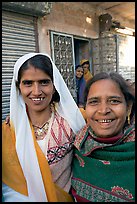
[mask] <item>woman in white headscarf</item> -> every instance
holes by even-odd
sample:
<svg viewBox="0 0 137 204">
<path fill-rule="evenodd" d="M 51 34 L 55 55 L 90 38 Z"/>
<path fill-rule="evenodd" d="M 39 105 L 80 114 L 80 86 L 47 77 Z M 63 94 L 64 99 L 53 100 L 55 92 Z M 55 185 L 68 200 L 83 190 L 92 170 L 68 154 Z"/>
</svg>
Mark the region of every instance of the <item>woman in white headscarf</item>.
<svg viewBox="0 0 137 204">
<path fill-rule="evenodd" d="M 11 86 L 10 105 L 10 126 L 3 123 L 2 128 L 2 178 L 3 182 L 2 191 L 5 202 L 58 202 L 60 201 L 65 202 L 72 201 L 69 193 L 71 182 L 71 165 L 73 150 L 73 143 L 75 134 L 85 125 L 85 121 L 81 114 L 68 89 L 59 71 L 49 56 L 43 53 L 30 53 L 19 58 L 15 64 L 14 69 L 13 78 Z"/>
</svg>

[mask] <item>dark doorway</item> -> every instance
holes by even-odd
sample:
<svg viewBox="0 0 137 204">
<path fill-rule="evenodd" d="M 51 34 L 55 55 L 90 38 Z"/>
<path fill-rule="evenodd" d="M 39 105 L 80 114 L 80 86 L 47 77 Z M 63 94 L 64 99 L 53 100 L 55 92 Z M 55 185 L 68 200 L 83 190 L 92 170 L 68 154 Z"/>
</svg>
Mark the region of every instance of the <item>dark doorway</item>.
<svg viewBox="0 0 137 204">
<path fill-rule="evenodd" d="M 91 52 L 90 40 L 84 39 L 74 38 L 74 49 L 75 61 L 75 65 L 76 65 L 80 64 L 80 60 L 85 59 L 89 59 L 90 63 L 90 69 L 92 72 L 92 65 L 91 67 L 92 62 L 91 64 L 92 59 Z"/>
</svg>

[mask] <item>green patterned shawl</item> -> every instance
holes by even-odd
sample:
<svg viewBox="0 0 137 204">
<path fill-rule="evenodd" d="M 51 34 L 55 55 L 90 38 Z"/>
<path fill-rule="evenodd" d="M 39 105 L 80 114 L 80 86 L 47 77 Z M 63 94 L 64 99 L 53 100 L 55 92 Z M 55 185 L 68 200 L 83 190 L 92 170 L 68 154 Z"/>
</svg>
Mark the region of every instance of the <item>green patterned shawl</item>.
<svg viewBox="0 0 137 204">
<path fill-rule="evenodd" d="M 74 144 L 76 147 L 74 151 L 74 158 L 72 168 L 73 172 L 72 185 L 72 193 L 76 200 L 80 202 L 113 202 L 134 202 L 135 198 L 135 136 L 135 131 L 134 126 L 132 126 L 126 130 L 124 134 L 116 141 L 112 144 L 101 143 L 95 140 L 92 130 L 86 125 L 81 132 L 77 135 L 76 140 Z"/>
</svg>

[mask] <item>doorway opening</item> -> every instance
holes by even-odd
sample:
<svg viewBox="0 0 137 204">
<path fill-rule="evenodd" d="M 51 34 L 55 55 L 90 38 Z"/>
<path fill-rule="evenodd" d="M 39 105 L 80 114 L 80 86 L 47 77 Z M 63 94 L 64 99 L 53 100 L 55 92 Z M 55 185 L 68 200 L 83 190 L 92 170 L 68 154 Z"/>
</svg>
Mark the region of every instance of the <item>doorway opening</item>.
<svg viewBox="0 0 137 204">
<path fill-rule="evenodd" d="M 81 39 L 76 37 L 72 38 L 74 39 L 74 51 L 75 61 L 75 65 L 77 65 L 81 63 L 79 62 L 83 59 L 88 59 L 90 63 L 90 70 L 92 74 L 92 62 L 91 47 L 91 40 L 89 39 Z"/>
</svg>

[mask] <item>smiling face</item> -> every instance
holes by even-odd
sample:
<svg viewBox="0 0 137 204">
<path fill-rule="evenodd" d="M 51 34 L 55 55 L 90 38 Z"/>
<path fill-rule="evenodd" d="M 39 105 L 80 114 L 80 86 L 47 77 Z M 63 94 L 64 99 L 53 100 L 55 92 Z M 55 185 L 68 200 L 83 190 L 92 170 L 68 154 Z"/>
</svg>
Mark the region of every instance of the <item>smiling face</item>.
<svg viewBox="0 0 137 204">
<path fill-rule="evenodd" d="M 125 122 L 128 111 L 127 105 L 123 94 L 117 84 L 112 80 L 107 79 L 104 79 L 97 81 L 91 85 L 88 95 L 87 99 L 86 110 L 87 119 L 89 124 L 93 130 L 95 132 L 96 136 L 104 138 L 116 136 L 117 134 L 121 133 Z"/>
<path fill-rule="evenodd" d="M 29 111 L 35 112 L 39 112 L 44 111 L 44 110 L 49 108 L 49 105 L 51 101 L 53 93 L 55 92 L 54 86 L 51 79 L 46 73 L 39 69 L 37 69 L 30 65 L 28 69 L 23 71 L 20 82 L 19 88 L 25 103 L 26 103 L 27 106 Z"/>
<path fill-rule="evenodd" d="M 89 73 L 89 64 L 84 64 L 82 67 L 84 71 L 84 73 L 85 75 L 88 71 Z"/>
<path fill-rule="evenodd" d="M 76 70 L 76 77 L 80 79 L 83 75 L 84 73 L 83 68 L 82 67 L 78 67 Z"/>
</svg>

